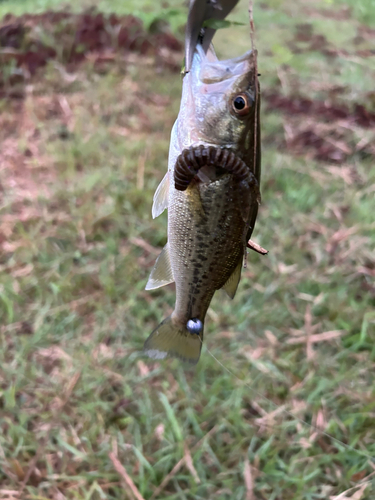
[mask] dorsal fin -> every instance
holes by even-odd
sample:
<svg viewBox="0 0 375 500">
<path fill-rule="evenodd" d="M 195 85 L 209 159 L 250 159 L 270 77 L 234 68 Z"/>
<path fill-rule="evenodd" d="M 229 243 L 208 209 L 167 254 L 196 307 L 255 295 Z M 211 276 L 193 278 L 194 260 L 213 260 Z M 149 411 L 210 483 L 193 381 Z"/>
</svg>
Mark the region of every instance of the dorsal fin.
<svg viewBox="0 0 375 500">
<path fill-rule="evenodd" d="M 174 282 L 173 272 L 172 270 L 169 251 L 169 247 L 167 243 L 158 257 L 149 277 L 148 281 L 145 288 L 146 290 L 150 290 L 158 288 Z"/>
</svg>

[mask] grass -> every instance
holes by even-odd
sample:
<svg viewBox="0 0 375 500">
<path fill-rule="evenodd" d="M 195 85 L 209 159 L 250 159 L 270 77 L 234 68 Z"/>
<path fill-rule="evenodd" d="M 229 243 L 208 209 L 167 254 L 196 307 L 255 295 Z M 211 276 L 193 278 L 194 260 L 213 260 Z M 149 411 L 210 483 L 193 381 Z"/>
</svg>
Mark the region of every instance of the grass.
<svg viewBox="0 0 375 500">
<path fill-rule="evenodd" d="M 143 0 L 140 2 L 137 0 L 81 0 L 77 1 L 69 0 L 2 0 L 0 3 L 0 17 L 10 13 L 18 16 L 27 13 L 41 13 L 50 10 L 59 10 L 63 8 L 78 13 L 85 9 L 94 8 L 101 12 L 108 14 L 115 12 L 120 15 L 132 14 L 142 19 L 146 26 L 150 25 L 153 21 L 160 18 L 168 21 L 172 28 L 175 30 L 179 28 L 183 31 L 183 26 L 186 21 L 187 7 L 179 0 L 170 0 L 159 5 L 155 5 L 154 0 Z"/>
<path fill-rule="evenodd" d="M 374 203 L 373 130 L 358 126 L 351 119 L 326 123 L 318 116 L 281 114 L 267 106 L 267 94 L 276 90 L 286 96 L 299 95 L 354 109 L 359 102 L 370 110 L 375 57 L 361 58 L 353 41 L 366 19 L 359 16 L 347 19 L 346 40 L 336 13 L 346 4 L 321 2 L 309 16 L 314 35 L 326 34 L 335 58 L 310 47 L 296 54 L 292 45 L 298 24 L 307 23 L 306 3 L 269 1 L 255 11 L 263 101 L 262 122 L 263 145 L 262 204 L 253 239 L 271 251 L 266 258 L 252 253 L 233 302 L 218 291 L 209 309 L 203 355 L 194 371 L 173 360 L 157 364 L 144 359 L 140 351 L 148 334 L 172 310 L 175 295 L 173 285 L 153 292 L 143 291 L 149 272 L 166 239 L 166 216 L 151 220 L 152 194 L 165 173 L 170 131 L 179 107 L 181 84 L 179 74 L 159 69 L 150 57 L 127 57 L 98 74 L 90 61 L 68 73 L 52 62 L 31 81 L 24 101 L 1 101 L 0 221 L 0 498 L 97 500 L 133 498 L 109 455 L 116 455 L 144 499 L 149 500 L 180 459 L 185 460 L 156 497 L 160 499 L 236 499 L 299 500 L 336 499 L 371 500 L 375 491 L 373 476 L 375 451 L 374 404 L 375 370 Z M 316 160 L 314 144 L 297 151 L 291 138 L 308 129 L 329 138 L 345 156 L 340 162 Z M 224 56 L 237 55 L 249 45 L 247 28 L 225 29 L 218 36 L 218 52 Z M 16 8 L 32 10 L 37 2 L 19 2 Z M 247 9 L 245 1 L 232 17 L 239 20 Z M 360 49 L 372 48 L 367 34 L 360 43 Z M 316 427 L 335 438 L 316 432 Z"/>
</svg>

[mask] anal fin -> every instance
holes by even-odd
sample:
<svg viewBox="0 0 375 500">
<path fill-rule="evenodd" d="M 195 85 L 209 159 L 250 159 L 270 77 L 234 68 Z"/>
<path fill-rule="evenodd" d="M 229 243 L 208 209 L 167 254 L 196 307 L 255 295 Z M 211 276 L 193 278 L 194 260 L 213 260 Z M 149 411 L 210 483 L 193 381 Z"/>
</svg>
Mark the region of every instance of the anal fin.
<svg viewBox="0 0 375 500">
<path fill-rule="evenodd" d="M 169 247 L 167 243 L 158 257 L 149 277 L 148 281 L 145 288 L 146 290 L 150 290 L 158 288 L 174 282 L 173 272 L 172 270 L 169 251 Z"/>
<path fill-rule="evenodd" d="M 231 276 L 229 278 L 223 287 L 222 287 L 229 297 L 229 298 L 233 299 L 236 293 L 240 279 L 241 275 L 242 265 L 242 255 L 237 265 Z"/>
<path fill-rule="evenodd" d="M 167 172 L 162 180 L 156 190 L 153 199 L 152 214 L 153 220 L 157 217 L 168 207 L 169 187 L 169 170 Z"/>
</svg>

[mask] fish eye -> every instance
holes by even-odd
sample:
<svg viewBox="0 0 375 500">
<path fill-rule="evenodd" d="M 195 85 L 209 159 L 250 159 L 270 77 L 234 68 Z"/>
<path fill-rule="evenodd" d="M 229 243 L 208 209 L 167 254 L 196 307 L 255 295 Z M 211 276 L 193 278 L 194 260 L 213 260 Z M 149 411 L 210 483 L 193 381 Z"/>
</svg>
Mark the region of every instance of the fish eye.
<svg viewBox="0 0 375 500">
<path fill-rule="evenodd" d="M 232 106 L 235 113 L 240 116 L 244 116 L 248 114 L 251 108 L 251 103 L 247 95 L 245 94 L 238 94 L 233 98 L 232 102 Z"/>
</svg>

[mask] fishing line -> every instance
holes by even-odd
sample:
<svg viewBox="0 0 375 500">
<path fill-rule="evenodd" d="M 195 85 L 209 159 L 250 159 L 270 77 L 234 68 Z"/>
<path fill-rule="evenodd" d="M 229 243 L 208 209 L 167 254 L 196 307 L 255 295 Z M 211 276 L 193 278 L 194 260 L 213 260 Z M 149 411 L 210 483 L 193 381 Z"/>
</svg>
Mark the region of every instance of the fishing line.
<svg viewBox="0 0 375 500">
<path fill-rule="evenodd" d="M 375 457 L 361 450 L 359 450 L 335 437 L 311 423 L 308 422 L 295 415 L 290 411 L 284 408 L 271 400 L 245 382 L 240 378 L 231 370 L 224 365 L 210 350 L 205 344 L 205 349 L 218 364 L 220 366 L 229 374 L 253 392 L 258 397 L 272 405 L 276 409 L 282 408 L 281 409 L 282 412 L 291 417 L 300 423 L 305 425 L 320 434 L 341 445 L 348 450 L 355 452 L 355 453 L 367 458 L 375 463 Z M 202 339 L 201 342 L 203 344 Z"/>
<path fill-rule="evenodd" d="M 250 36 L 252 53 L 254 64 L 254 81 L 255 87 L 254 92 L 256 96 L 256 107 L 257 109 L 259 104 L 259 100 L 258 89 L 259 89 L 258 78 L 257 53 L 255 49 L 255 32 L 253 16 L 253 0 L 249 0 L 249 7 L 248 12 L 249 10 L 250 32 Z M 256 168 L 257 142 L 257 121 L 258 111 L 256 108 L 254 116 L 254 169 Z"/>
<path fill-rule="evenodd" d="M 253 159 L 253 173 L 256 177 L 258 173 L 257 165 L 258 139 L 258 120 L 260 109 L 260 90 L 258 78 L 257 53 L 255 47 L 255 30 L 253 16 L 253 0 L 249 0 L 249 5 L 248 9 L 249 17 L 250 31 L 250 35 L 252 55 L 252 59 L 254 67 L 254 86 L 255 106 L 254 119 L 253 152 L 254 150 Z M 244 257 L 243 261 L 244 265 L 244 268 L 247 268 L 247 241 L 248 239 L 245 233 L 244 252 Z M 255 220 L 253 220 L 253 225 L 254 227 Z M 254 228 L 252 226 L 252 231 Z M 260 176 L 259 179 L 260 182 Z M 246 232 L 246 226 L 245 229 Z"/>
</svg>

